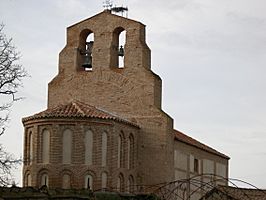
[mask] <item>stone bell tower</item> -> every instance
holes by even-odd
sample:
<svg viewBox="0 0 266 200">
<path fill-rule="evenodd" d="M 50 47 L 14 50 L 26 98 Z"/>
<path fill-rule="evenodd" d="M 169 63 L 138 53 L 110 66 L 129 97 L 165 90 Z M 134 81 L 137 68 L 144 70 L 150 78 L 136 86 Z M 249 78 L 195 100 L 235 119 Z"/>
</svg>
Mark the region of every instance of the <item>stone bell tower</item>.
<svg viewBox="0 0 266 200">
<path fill-rule="evenodd" d="M 51 187 L 74 188 L 88 188 L 93 189 L 110 188 L 125 191 L 138 190 L 137 186 L 155 184 L 172 180 L 174 175 L 173 168 L 173 123 L 171 118 L 161 110 L 161 78 L 151 71 L 150 50 L 145 41 L 145 27 L 142 23 L 112 14 L 108 9 L 92 17 L 82 21 L 67 28 L 67 43 L 59 55 L 59 71 L 56 77 L 49 83 L 48 96 L 48 108 L 44 111 L 23 119 L 25 131 L 23 182 L 24 186 L 30 185 L 38 187 L 45 184 Z M 120 46 L 119 36 L 124 31 L 126 36 L 125 45 Z M 119 67 L 119 59 L 123 55 L 124 67 Z M 87 40 L 93 35 L 93 41 Z"/>
</svg>

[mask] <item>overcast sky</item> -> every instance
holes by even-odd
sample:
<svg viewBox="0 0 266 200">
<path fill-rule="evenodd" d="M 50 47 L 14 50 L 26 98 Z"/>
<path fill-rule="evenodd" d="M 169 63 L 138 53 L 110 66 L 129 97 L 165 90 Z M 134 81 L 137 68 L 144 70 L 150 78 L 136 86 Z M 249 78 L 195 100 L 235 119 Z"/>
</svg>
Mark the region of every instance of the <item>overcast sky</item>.
<svg viewBox="0 0 266 200">
<path fill-rule="evenodd" d="M 152 70 L 162 78 L 163 84 L 163 108 L 174 120 L 175 128 L 231 157 L 230 164 L 230 177 L 241 179 L 262 188 L 266 188 L 266 65 L 266 0 L 155 0 L 151 1 L 135 0 L 121 1 L 117 0 L 113 3 L 117 5 L 125 5 L 129 7 L 128 17 L 146 24 L 147 42 L 152 51 Z M 0 21 L 5 24 L 5 32 L 8 37 L 12 37 L 15 44 L 22 55 L 21 62 L 31 76 L 24 80 L 24 86 L 20 91 L 20 95 L 26 98 L 22 101 L 18 102 L 13 106 L 11 114 L 11 121 L 5 135 L 0 137 L 0 143 L 4 143 L 7 149 L 17 155 L 22 157 L 23 141 L 23 126 L 20 119 L 46 109 L 47 99 L 47 84 L 57 73 L 58 54 L 65 45 L 65 39 L 66 27 L 94 15 L 103 10 L 102 1 L 76 0 L 47 0 L 43 1 L 29 0 L 0 0 Z M 21 169 L 16 173 L 17 181 L 21 183 Z"/>
</svg>

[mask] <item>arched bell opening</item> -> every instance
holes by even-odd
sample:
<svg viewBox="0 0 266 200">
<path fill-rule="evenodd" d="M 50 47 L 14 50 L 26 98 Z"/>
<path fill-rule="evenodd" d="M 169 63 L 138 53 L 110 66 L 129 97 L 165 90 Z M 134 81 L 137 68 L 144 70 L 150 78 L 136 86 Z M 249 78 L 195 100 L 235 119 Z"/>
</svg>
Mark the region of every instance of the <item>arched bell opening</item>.
<svg viewBox="0 0 266 200">
<path fill-rule="evenodd" d="M 111 66 L 115 68 L 124 68 L 125 51 L 126 37 L 126 31 L 124 28 L 120 27 L 119 27 L 115 29 L 113 33 L 113 46 L 111 54 L 112 55 L 111 62 Z"/>
<path fill-rule="evenodd" d="M 78 60 L 78 68 L 82 70 L 83 71 L 92 71 L 93 65 L 93 50 L 94 38 L 94 34 L 91 30 L 87 29 L 86 29 L 82 31 L 80 35 L 79 50 L 80 57 Z"/>
<path fill-rule="evenodd" d="M 126 39 L 126 31 L 124 31 L 126 30 L 122 31 L 119 35 L 118 55 L 118 68 L 124 68 L 124 51 Z"/>
</svg>

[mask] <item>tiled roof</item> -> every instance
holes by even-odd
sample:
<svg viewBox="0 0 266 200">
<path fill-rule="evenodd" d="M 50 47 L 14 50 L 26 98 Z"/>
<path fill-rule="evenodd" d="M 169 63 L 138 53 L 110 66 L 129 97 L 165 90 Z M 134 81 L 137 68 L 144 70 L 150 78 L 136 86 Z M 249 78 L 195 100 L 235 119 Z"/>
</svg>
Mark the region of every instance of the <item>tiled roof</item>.
<svg viewBox="0 0 266 200">
<path fill-rule="evenodd" d="M 229 186 L 218 186 L 216 187 L 205 195 L 205 198 L 200 198 L 203 199 L 212 199 L 214 193 L 220 193 L 219 196 L 222 197 L 221 194 L 225 195 L 226 197 L 226 199 L 240 200 L 266 200 L 266 190 L 257 189 L 251 188 L 253 189 L 247 188 L 241 188 Z M 211 198 L 208 198 L 209 197 Z"/>
<path fill-rule="evenodd" d="M 174 131 L 175 135 L 175 139 L 184 143 L 188 144 L 205 151 L 222 157 L 227 159 L 231 159 L 229 157 L 224 154 L 223 154 L 208 146 L 190 137 L 179 131 L 175 130 Z"/>
<path fill-rule="evenodd" d="M 29 117 L 22 118 L 22 122 L 26 122 L 33 119 L 54 118 L 90 118 L 107 119 L 125 123 L 128 124 L 138 127 L 136 124 L 125 119 L 123 119 L 109 112 L 103 110 L 94 106 L 93 106 L 79 102 L 70 102 L 70 103 L 63 105 L 59 105 L 55 107 L 41 112 L 33 115 Z"/>
</svg>

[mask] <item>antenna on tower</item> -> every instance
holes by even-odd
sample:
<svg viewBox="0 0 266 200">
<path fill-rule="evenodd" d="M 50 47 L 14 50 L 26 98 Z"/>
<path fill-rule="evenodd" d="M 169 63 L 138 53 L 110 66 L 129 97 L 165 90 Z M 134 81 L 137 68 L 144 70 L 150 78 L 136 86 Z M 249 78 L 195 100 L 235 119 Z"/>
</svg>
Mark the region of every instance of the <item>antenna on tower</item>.
<svg viewBox="0 0 266 200">
<path fill-rule="evenodd" d="M 124 16 L 124 12 L 126 12 L 126 17 L 128 17 L 128 7 L 123 7 L 123 5 L 119 7 L 116 6 L 111 8 L 111 11 L 117 13 L 121 13 L 121 16 Z"/>
<path fill-rule="evenodd" d="M 103 7 L 107 10 L 111 10 L 113 5 L 113 2 L 110 0 L 107 0 L 103 1 Z"/>
<path fill-rule="evenodd" d="M 107 10 L 114 13 L 120 13 L 122 17 L 123 15 L 124 17 L 124 12 L 126 12 L 126 19 L 128 16 L 128 7 L 123 7 L 123 5 L 118 7 L 119 6 L 114 6 L 113 8 L 113 1 L 111 0 L 104 0 L 103 2 L 103 6 L 105 9 L 106 10 Z"/>
</svg>

